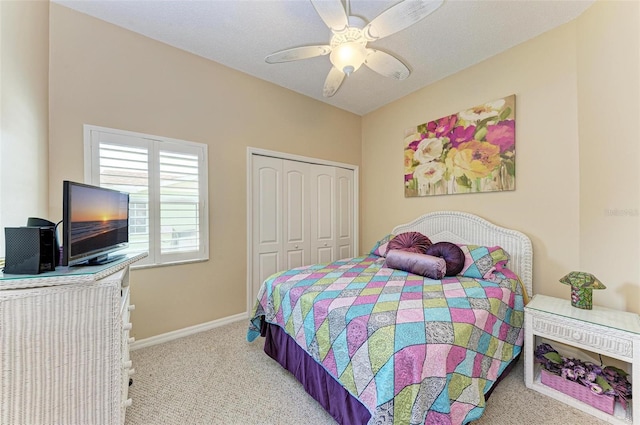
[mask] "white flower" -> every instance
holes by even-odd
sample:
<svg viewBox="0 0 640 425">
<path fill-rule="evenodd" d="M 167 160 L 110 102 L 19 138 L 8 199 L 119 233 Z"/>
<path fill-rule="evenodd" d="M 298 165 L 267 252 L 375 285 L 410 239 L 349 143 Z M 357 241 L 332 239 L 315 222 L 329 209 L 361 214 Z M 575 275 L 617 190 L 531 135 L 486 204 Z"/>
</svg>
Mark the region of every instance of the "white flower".
<svg viewBox="0 0 640 425">
<path fill-rule="evenodd" d="M 414 170 L 413 177 L 418 179 L 419 184 L 425 184 L 427 183 L 432 184 L 436 183 L 441 180 L 446 168 L 443 163 L 434 161 L 424 164 L 420 165 Z"/>
<path fill-rule="evenodd" d="M 504 98 L 496 101 L 477 106 L 471 109 L 466 110 L 459 113 L 459 117 L 469 122 L 476 122 L 481 121 L 489 117 L 498 116 L 504 106 L 505 102 Z"/>
<path fill-rule="evenodd" d="M 443 140 L 440 138 L 428 138 L 422 140 L 418 145 L 417 149 L 414 155 L 414 159 L 420 163 L 423 164 L 433 161 L 441 157 L 443 150 Z"/>
</svg>

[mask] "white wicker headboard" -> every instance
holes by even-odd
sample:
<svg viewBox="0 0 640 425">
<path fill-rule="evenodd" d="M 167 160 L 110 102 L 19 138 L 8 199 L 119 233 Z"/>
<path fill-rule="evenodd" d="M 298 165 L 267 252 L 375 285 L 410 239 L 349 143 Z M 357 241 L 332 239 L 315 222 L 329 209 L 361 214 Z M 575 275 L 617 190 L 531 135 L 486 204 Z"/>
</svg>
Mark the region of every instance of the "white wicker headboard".
<svg viewBox="0 0 640 425">
<path fill-rule="evenodd" d="M 473 214 L 453 211 L 440 211 L 426 214 L 409 223 L 396 226 L 392 231 L 393 235 L 409 231 L 417 231 L 427 236 L 433 243 L 443 241 L 461 244 L 471 244 L 489 246 L 500 246 L 510 255 L 509 268 L 519 276 L 525 286 L 529 296 L 533 296 L 532 278 L 533 254 L 531 241 L 526 235 L 518 231 L 501 227 Z"/>
</svg>

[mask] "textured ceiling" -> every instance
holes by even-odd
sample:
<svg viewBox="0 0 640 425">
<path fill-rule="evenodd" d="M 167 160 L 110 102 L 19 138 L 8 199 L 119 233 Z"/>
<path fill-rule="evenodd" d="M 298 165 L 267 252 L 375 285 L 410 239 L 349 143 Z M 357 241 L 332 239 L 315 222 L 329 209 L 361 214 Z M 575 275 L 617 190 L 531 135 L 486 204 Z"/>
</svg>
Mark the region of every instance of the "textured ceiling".
<svg viewBox="0 0 640 425">
<path fill-rule="evenodd" d="M 347 78 L 333 98 L 322 97 L 323 84 L 331 66 L 328 55 L 289 63 L 266 64 L 264 57 L 276 51 L 304 45 L 328 44 L 331 34 L 308 0 L 52 0 L 57 3 L 233 68 L 362 116 L 397 99 L 574 19 L 592 4 L 594 0 L 495 0 L 446 0 L 439 9 L 415 25 L 368 45 L 393 54 L 409 66 L 411 74 L 406 80 L 398 81 L 381 76 L 364 66 Z M 398 0 L 350 0 L 350 14 L 370 21 L 383 11 L 396 4 Z"/>
</svg>

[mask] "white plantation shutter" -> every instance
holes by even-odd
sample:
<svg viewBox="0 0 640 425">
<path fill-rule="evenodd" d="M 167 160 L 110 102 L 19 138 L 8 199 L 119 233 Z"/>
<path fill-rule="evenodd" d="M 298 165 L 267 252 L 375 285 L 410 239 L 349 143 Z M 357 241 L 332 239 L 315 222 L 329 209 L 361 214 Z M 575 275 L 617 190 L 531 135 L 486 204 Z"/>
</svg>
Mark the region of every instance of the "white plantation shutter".
<svg viewBox="0 0 640 425">
<path fill-rule="evenodd" d="M 204 260 L 208 258 L 207 187 L 206 145 L 122 131 L 90 126 L 85 126 L 86 166 L 89 183 L 124 191 L 130 193 L 129 242 L 128 252 L 149 252 L 145 264 L 166 264 L 176 262 Z"/>
<path fill-rule="evenodd" d="M 120 145 L 107 142 L 99 142 L 99 172 L 97 185 L 126 192 L 130 194 L 129 229 L 129 247 L 127 251 L 136 253 L 149 251 L 149 170 L 148 149 Z"/>
<path fill-rule="evenodd" d="M 199 202 L 198 159 L 196 155 L 182 154 L 161 149 L 159 155 L 160 193 L 160 214 L 161 236 L 162 241 L 161 250 L 162 254 L 176 252 L 191 252 L 199 250 Z"/>
</svg>

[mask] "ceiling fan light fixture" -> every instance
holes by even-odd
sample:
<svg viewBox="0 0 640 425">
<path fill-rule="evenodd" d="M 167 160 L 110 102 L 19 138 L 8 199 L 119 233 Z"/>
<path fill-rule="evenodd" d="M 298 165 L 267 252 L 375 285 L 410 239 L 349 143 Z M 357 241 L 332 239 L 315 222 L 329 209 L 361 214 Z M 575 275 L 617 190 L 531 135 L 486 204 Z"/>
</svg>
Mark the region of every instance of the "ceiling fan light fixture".
<svg viewBox="0 0 640 425">
<path fill-rule="evenodd" d="M 359 42 L 347 42 L 334 47 L 330 55 L 330 60 L 333 65 L 347 75 L 349 75 L 359 69 L 359 68 L 364 62 L 367 55 L 367 51 L 365 45 Z"/>
<path fill-rule="evenodd" d="M 329 54 L 332 65 L 324 84 L 322 93 L 324 97 L 331 97 L 337 92 L 345 78 L 355 72 L 364 64 L 378 74 L 398 80 L 405 80 L 410 74 L 408 67 L 393 55 L 373 48 L 367 48 L 367 43 L 389 36 L 414 24 L 427 16 L 443 4 L 444 0 L 400 1 L 381 13 L 368 23 L 362 18 L 350 15 L 350 0 L 310 0 L 317 13 L 333 34 L 328 45 L 301 46 L 276 52 L 266 57 L 265 61 L 270 64 L 310 58 Z"/>
</svg>

